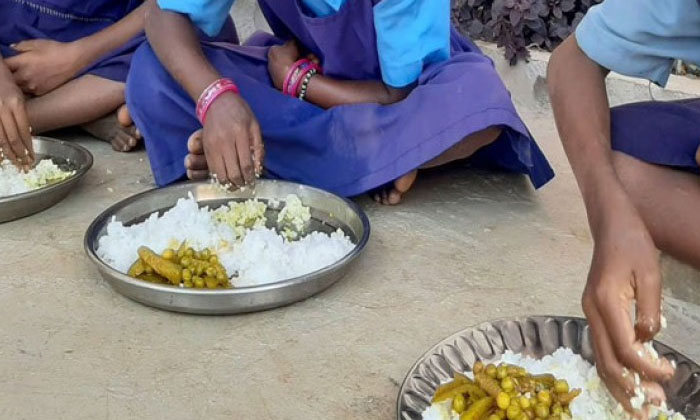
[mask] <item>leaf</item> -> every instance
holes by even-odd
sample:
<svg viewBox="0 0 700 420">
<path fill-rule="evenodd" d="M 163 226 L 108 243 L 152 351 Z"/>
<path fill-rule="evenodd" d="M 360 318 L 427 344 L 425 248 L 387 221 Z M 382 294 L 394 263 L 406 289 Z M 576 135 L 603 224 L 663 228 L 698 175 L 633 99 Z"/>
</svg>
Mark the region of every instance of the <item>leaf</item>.
<svg viewBox="0 0 700 420">
<path fill-rule="evenodd" d="M 552 9 L 552 13 L 555 18 L 559 19 L 563 17 L 563 14 L 561 8 L 557 7 L 555 7 Z"/>
<path fill-rule="evenodd" d="M 474 37 L 478 37 L 484 30 L 484 26 L 480 21 L 476 20 L 471 20 L 467 25 L 467 30 L 470 36 Z"/>
<path fill-rule="evenodd" d="M 564 12 L 568 12 L 572 11 L 575 7 L 575 1 L 573 0 L 562 0 L 561 3 L 561 10 Z"/>
<path fill-rule="evenodd" d="M 514 9 L 510 11 L 510 16 L 509 16 L 511 24 L 515 26 L 519 23 L 522 17 L 522 13 L 519 11 Z"/>
</svg>

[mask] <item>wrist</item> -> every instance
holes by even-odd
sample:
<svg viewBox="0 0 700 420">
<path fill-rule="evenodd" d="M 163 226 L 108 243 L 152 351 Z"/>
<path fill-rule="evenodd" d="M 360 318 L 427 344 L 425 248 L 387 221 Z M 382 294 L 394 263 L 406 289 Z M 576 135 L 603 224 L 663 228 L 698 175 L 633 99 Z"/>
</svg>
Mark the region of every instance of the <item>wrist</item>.
<svg viewBox="0 0 700 420">
<path fill-rule="evenodd" d="M 93 63 L 100 58 L 100 53 L 96 48 L 96 47 L 89 37 L 85 37 L 65 44 L 72 67 L 76 73 Z"/>
<path fill-rule="evenodd" d="M 223 95 L 239 94 L 239 90 L 236 84 L 232 80 L 225 78 L 220 78 L 213 82 L 203 90 L 198 99 L 196 105 L 196 115 L 203 127 L 205 123 L 207 114 L 214 103 Z"/>
</svg>

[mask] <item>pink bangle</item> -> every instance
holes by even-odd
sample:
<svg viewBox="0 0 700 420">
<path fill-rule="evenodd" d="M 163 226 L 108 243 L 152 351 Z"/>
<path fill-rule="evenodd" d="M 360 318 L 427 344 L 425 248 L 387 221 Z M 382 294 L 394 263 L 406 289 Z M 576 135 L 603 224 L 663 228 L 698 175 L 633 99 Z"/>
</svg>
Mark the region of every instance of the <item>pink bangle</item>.
<svg viewBox="0 0 700 420">
<path fill-rule="evenodd" d="M 300 73 L 293 86 L 288 90 L 288 95 L 292 96 L 296 98 L 299 96 L 299 92 L 305 78 L 311 71 L 315 71 L 318 74 L 322 74 L 322 70 L 321 67 L 314 63 L 309 61 L 309 65 L 304 68 Z"/>
<path fill-rule="evenodd" d="M 310 63 L 310 60 L 306 59 L 300 59 L 293 64 L 290 68 L 285 78 L 283 85 L 282 92 L 289 95 L 289 89 L 292 79 L 296 73 L 300 68 L 300 67 L 306 63 Z"/>
<path fill-rule="evenodd" d="M 239 89 L 233 81 L 227 78 L 223 78 L 215 81 L 208 86 L 202 93 L 198 99 L 196 107 L 196 115 L 202 126 L 204 125 L 207 113 L 213 102 L 222 94 L 228 92 L 232 92 L 236 94 L 240 93 Z"/>
</svg>

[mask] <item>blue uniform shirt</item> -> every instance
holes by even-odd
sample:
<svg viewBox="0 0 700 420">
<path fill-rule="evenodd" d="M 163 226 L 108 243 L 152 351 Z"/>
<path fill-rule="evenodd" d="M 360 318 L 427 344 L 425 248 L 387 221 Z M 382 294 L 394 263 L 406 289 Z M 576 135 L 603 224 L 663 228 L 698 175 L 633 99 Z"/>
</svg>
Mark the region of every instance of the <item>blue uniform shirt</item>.
<svg viewBox="0 0 700 420">
<path fill-rule="evenodd" d="M 401 87 L 415 83 L 426 65 L 448 59 L 450 55 L 450 0 L 383 0 L 374 6 L 374 17 L 378 52 L 383 80 L 388 86 Z M 210 36 L 216 35 L 221 29 L 235 0 L 157 0 L 161 9 L 188 15 L 192 22 Z M 337 13 L 347 0 L 301 0 L 310 12 L 320 17 Z"/>
</svg>

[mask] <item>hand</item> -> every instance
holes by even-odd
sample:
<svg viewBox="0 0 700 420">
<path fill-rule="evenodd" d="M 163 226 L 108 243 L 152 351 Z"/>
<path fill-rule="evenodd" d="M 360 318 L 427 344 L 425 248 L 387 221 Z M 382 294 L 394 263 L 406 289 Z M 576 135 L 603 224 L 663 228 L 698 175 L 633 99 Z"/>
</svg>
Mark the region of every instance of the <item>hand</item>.
<svg viewBox="0 0 700 420">
<path fill-rule="evenodd" d="M 34 155 L 31 132 L 25 106 L 24 96 L 21 90 L 13 81 L 9 73 L 5 70 L 6 76 L 0 71 L 0 162 L 5 157 L 18 166 L 29 166 L 34 160 Z"/>
<path fill-rule="evenodd" d="M 290 69 L 295 62 L 299 60 L 300 56 L 299 46 L 296 41 L 292 40 L 286 42 L 282 45 L 274 46 L 270 47 L 268 54 L 268 69 L 271 78 L 276 88 L 282 90 L 285 79 Z"/>
<path fill-rule="evenodd" d="M 264 156 L 264 149 L 259 125 L 255 117 L 247 104 L 238 94 L 230 93 L 224 93 L 214 101 L 208 111 L 203 131 L 203 140 L 204 152 L 209 171 L 223 184 L 232 184 L 239 188 L 255 182 L 256 173 L 260 173 Z"/>
<path fill-rule="evenodd" d="M 667 360 L 654 361 L 648 355 L 642 344 L 653 339 L 660 327 L 661 281 L 658 252 L 646 227 L 629 199 L 625 197 L 620 204 L 610 209 L 601 224 L 596 240 L 592 264 L 582 301 L 584 311 L 589 321 L 599 374 L 614 397 L 629 411 L 633 411 L 630 400 L 635 394 L 634 372 L 638 373 L 642 380 L 641 385 L 650 402 L 658 404 L 666 398 L 659 383 L 670 379 L 675 371 Z M 636 323 L 633 327 L 629 310 L 636 299 Z M 636 416 L 644 416 L 638 412 Z"/>
<path fill-rule="evenodd" d="M 16 84 L 26 93 L 34 95 L 42 95 L 62 85 L 76 76 L 84 66 L 78 46 L 74 43 L 64 43 L 50 40 L 38 39 L 19 42 L 12 46 L 14 50 L 18 51 L 18 55 L 5 59 L 5 62 L 12 72 Z"/>
</svg>

